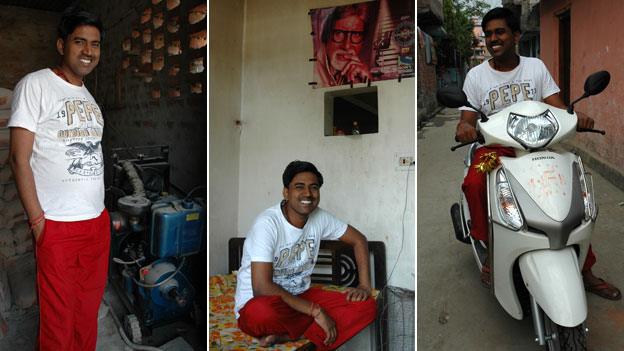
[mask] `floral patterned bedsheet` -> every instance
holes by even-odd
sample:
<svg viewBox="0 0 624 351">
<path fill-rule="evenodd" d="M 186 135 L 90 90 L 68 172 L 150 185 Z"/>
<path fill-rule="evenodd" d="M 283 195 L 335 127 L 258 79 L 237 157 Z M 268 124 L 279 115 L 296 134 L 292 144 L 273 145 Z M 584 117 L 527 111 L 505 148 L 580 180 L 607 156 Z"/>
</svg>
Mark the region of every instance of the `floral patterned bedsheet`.
<svg viewBox="0 0 624 351">
<path fill-rule="evenodd" d="M 257 340 L 238 329 L 234 311 L 235 304 L 234 299 L 236 287 L 236 277 L 233 273 L 228 275 L 218 275 L 209 277 L 209 347 L 210 351 L 225 350 L 235 351 L 258 350 L 295 350 L 309 342 L 307 339 L 275 345 L 269 348 L 260 347 Z"/>
<path fill-rule="evenodd" d="M 307 339 L 301 339 L 296 341 L 275 345 L 269 348 L 260 347 L 257 340 L 238 329 L 234 313 L 234 298 L 236 287 L 236 274 L 229 274 L 227 275 L 217 275 L 209 277 L 209 347 L 210 351 L 224 350 L 236 351 L 255 350 L 295 350 L 309 342 Z M 330 285 L 312 284 L 327 290 L 340 291 L 345 291 L 344 287 Z M 373 291 L 373 297 L 377 298 L 377 291 Z"/>
</svg>

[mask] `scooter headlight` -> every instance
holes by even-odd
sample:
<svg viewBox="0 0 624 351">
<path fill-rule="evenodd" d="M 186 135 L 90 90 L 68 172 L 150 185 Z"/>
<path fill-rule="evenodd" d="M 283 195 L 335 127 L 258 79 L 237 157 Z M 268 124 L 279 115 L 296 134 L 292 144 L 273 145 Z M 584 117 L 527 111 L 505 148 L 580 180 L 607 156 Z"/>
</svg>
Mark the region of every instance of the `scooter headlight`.
<svg viewBox="0 0 624 351">
<path fill-rule="evenodd" d="M 591 173 L 585 171 L 584 167 L 580 158 L 577 159 L 578 165 L 577 170 L 580 182 L 584 205 L 585 211 L 585 221 L 595 220 L 597 216 L 597 208 L 595 203 L 593 187 L 593 178 Z"/>
<path fill-rule="evenodd" d="M 550 110 L 544 112 L 535 116 L 524 116 L 510 113 L 507 123 L 507 132 L 511 137 L 527 149 L 541 148 L 548 144 L 554 137 L 557 133 L 559 128 L 558 122 Z"/>
<path fill-rule="evenodd" d="M 499 214 L 505 224 L 513 230 L 520 230 L 523 226 L 523 218 L 516 200 L 510 185 L 506 178 L 505 171 L 501 168 L 497 173 L 496 179 L 497 201 Z"/>
</svg>

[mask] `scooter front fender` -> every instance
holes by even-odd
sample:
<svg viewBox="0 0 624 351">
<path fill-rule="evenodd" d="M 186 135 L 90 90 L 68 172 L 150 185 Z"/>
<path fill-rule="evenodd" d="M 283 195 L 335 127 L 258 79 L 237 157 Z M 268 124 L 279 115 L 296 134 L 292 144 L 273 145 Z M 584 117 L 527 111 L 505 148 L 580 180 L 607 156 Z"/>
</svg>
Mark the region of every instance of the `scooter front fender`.
<svg viewBox="0 0 624 351">
<path fill-rule="evenodd" d="M 584 322 L 587 317 L 587 303 L 576 253 L 571 246 L 560 250 L 538 250 L 528 252 L 520 256 L 519 266 L 525 285 L 538 304 L 554 323 L 567 327 L 574 327 Z"/>
</svg>

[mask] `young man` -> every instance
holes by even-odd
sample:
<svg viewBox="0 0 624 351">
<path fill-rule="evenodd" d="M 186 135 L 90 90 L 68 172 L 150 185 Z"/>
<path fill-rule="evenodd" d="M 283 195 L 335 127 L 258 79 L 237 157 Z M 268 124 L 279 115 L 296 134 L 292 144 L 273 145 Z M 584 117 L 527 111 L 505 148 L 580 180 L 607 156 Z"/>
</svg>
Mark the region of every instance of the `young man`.
<svg viewBox="0 0 624 351">
<path fill-rule="evenodd" d="M 79 8 L 73 7 L 65 10 L 59 23 L 56 47 L 61 59 L 58 66 L 33 72 L 24 77 L 15 87 L 10 120 L 10 160 L 19 195 L 28 218 L 34 236 L 40 320 L 38 343 L 40 350 L 95 350 L 97 333 L 97 314 L 106 283 L 110 240 L 109 217 L 104 205 L 103 163 L 101 141 L 104 124 L 102 113 L 94 99 L 83 84 L 83 77 L 91 72 L 99 62 L 102 24 L 97 17 Z"/>
<path fill-rule="evenodd" d="M 521 35 L 519 20 L 510 9 L 503 8 L 494 8 L 485 15 L 482 22 L 488 50 L 493 58 L 475 67 L 468 72 L 463 88 L 471 105 L 478 108 L 488 116 L 519 101 L 530 100 L 540 100 L 555 107 L 567 108 L 559 95 L 559 89 L 542 61 L 536 58 L 522 57 L 516 54 L 516 47 Z M 488 241 L 487 205 L 485 175 L 471 166 L 462 186 L 468 203 L 471 216 L 471 235 L 477 240 Z M 590 247 L 582 272 L 585 285 L 587 290 L 607 299 L 621 299 L 621 293 L 616 287 L 593 275 L 591 269 L 596 259 Z M 472 109 L 463 106 L 456 132 L 457 141 L 466 142 L 477 139 L 476 123 L 480 115 Z M 499 156 L 515 156 L 514 149 L 505 147 L 480 147 L 475 153 L 472 164 L 478 164 L 481 155 L 494 151 Z M 593 128 L 594 120 L 578 112 L 578 128 Z M 485 264 L 481 277 L 485 284 L 490 285 L 489 265 Z"/>
<path fill-rule="evenodd" d="M 241 265 L 238 275 L 235 310 L 239 328 L 246 333 L 259 339 L 262 346 L 305 336 L 315 344 L 318 350 L 335 349 L 376 319 L 376 302 L 370 297 L 371 291 L 367 240 L 358 230 L 342 222 L 318 206 L 323 177 L 312 163 L 301 161 L 292 161 L 283 172 L 283 201 L 265 211 L 257 217 L 245 240 Z M 355 254 L 358 269 L 359 287 L 348 288 L 346 293 L 332 292 L 310 287 L 310 277 L 317 258 L 321 240 L 340 240 L 352 246 Z"/>
<path fill-rule="evenodd" d="M 323 46 L 317 53 L 316 71 L 323 86 L 334 86 L 346 84 L 350 82 L 356 83 L 365 82 L 371 78 L 368 66 L 360 60 L 360 54 L 365 36 L 370 4 L 365 3 L 337 7 L 328 17 L 324 23 L 321 38 Z"/>
</svg>

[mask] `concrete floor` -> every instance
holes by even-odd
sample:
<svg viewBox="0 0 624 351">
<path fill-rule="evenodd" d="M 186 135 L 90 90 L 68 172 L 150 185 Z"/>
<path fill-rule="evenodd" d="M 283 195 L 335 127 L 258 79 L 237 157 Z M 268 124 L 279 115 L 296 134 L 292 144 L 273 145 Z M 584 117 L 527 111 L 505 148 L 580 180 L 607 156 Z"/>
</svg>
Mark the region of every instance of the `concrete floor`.
<svg viewBox="0 0 624 351">
<path fill-rule="evenodd" d="M 206 350 L 204 333 L 188 323 L 178 322 L 155 329 L 151 337 L 146 339 L 150 345 L 157 345 L 162 351 L 183 351 Z M 34 306 L 26 310 L 20 310 L 10 311 L 4 315 L 9 325 L 9 334 L 0 340 L 0 350 L 34 350 L 38 324 L 38 307 Z M 98 335 L 96 351 L 121 351 L 131 350 L 123 341 L 109 309 L 101 305 L 98 323 Z M 109 285 L 103 298 L 111 304 L 118 319 L 122 321 L 124 310 L 119 299 L 112 291 Z"/>
<path fill-rule="evenodd" d="M 35 345 L 35 336 L 37 335 L 38 321 L 38 306 L 33 306 L 26 310 L 17 310 L 11 311 L 5 315 L 9 328 L 9 334 L 0 341 L 0 350 L 33 350 Z M 101 315 L 98 321 L 98 334 L 97 351 L 113 351 L 124 350 L 125 344 L 120 337 L 110 313 L 103 313 L 108 311 L 101 308 Z"/>
<path fill-rule="evenodd" d="M 451 204 L 458 201 L 462 178 L 463 158 L 467 148 L 451 152 L 458 117 L 457 110 L 445 109 L 433 119 L 427 122 L 417 134 L 417 210 L 417 346 L 419 350 L 544 350 L 534 340 L 534 333 L 530 317 L 518 322 L 505 312 L 494 297 L 479 281 L 479 274 L 468 246 L 457 241 L 454 236 L 449 211 Z M 600 210 L 592 242 L 598 260 L 593 269 L 594 274 L 624 289 L 624 254 L 624 193 L 598 174 L 594 173 L 594 186 Z M 588 298 L 588 326 L 590 330 L 588 340 L 590 350 L 624 350 L 624 302 L 606 300 L 589 293 Z"/>
</svg>

